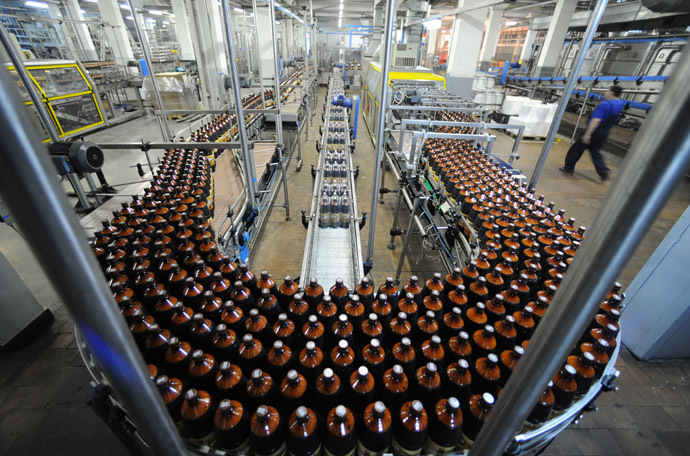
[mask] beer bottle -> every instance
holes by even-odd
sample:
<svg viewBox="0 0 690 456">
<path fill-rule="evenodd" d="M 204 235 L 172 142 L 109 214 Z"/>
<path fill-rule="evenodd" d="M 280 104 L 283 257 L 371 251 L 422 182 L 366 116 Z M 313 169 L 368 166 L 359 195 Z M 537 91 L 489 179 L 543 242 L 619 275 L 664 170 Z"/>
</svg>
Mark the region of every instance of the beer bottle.
<svg viewBox="0 0 690 456">
<path fill-rule="evenodd" d="M 324 295 L 324 291 L 322 286 L 318 284 L 317 278 L 311 278 L 308 285 L 305 288 L 303 296 L 307 303 L 314 308 L 320 303 Z"/>
<path fill-rule="evenodd" d="M 323 362 L 323 353 L 319 347 L 312 341 L 305 343 L 305 347 L 301 350 L 299 355 L 300 371 L 305 377 L 309 385 L 315 385 L 315 382 L 322 368 Z"/>
<path fill-rule="evenodd" d="M 174 335 L 181 338 L 187 339 L 189 336 L 193 321 L 192 319 L 194 314 L 192 309 L 184 306 L 183 302 L 179 301 L 173 306 L 170 322 L 170 328 L 169 328 Z"/>
<path fill-rule="evenodd" d="M 446 275 L 443 284 L 443 291 L 442 295 L 445 305 L 451 305 L 448 299 L 448 295 L 459 286 L 463 284 L 462 274 L 462 270 L 459 268 L 454 268 L 452 272 Z"/>
<path fill-rule="evenodd" d="M 256 287 L 258 290 L 259 296 L 261 296 L 264 289 L 268 289 L 270 294 L 274 296 L 278 296 L 278 288 L 276 283 L 272 276 L 268 273 L 270 272 L 264 270 L 261 273 L 259 278 L 256 282 Z"/>
<path fill-rule="evenodd" d="M 468 361 L 464 359 L 460 359 L 459 361 L 448 365 L 445 371 L 445 378 L 442 384 L 442 392 L 444 396 L 450 396 L 457 397 L 461 401 L 465 401 L 470 398 L 472 377 Z"/>
<path fill-rule="evenodd" d="M 208 351 L 211 346 L 214 331 L 213 324 L 210 320 L 204 318 L 204 315 L 200 313 L 195 313 L 192 319 L 192 324 L 190 332 L 190 342 L 193 347 Z"/>
<path fill-rule="evenodd" d="M 324 340 L 325 328 L 323 324 L 319 321 L 316 315 L 310 315 L 302 328 L 302 338 L 305 343 L 310 342 L 308 341 L 314 342 L 317 346 L 322 348 L 324 345 Z"/>
<path fill-rule="evenodd" d="M 409 280 L 402 288 L 401 292 L 406 294 L 411 293 L 414 297 L 415 302 L 419 305 L 423 304 L 422 303 L 422 289 L 419 284 L 419 280 L 416 275 L 412 275 Z"/>
<path fill-rule="evenodd" d="M 338 342 L 337 346 L 332 349 L 331 354 L 331 363 L 335 372 L 343 379 L 348 379 L 351 373 L 354 368 L 355 352 L 349 345 L 346 340 L 343 339 Z"/>
<path fill-rule="evenodd" d="M 244 454 L 249 452 L 249 420 L 248 415 L 241 403 L 235 400 L 223 399 L 220 403 L 214 417 L 214 433 L 216 445 L 220 448 L 228 451 L 233 454 Z"/>
<path fill-rule="evenodd" d="M 288 425 L 288 437 L 287 444 L 288 454 L 295 456 L 313 456 L 321 454 L 321 439 L 316 414 L 310 409 L 301 405 L 294 411 L 290 417 Z"/>
<path fill-rule="evenodd" d="M 245 286 L 242 282 L 238 280 L 234 284 L 234 288 L 230 296 L 233 303 L 244 311 L 247 311 L 252 308 L 256 307 L 256 302 L 254 298 L 251 293 L 250 289 Z"/>
<path fill-rule="evenodd" d="M 243 286 L 249 290 L 254 300 L 258 299 L 260 294 L 260 290 L 257 285 L 257 279 L 253 271 L 251 271 L 246 263 L 239 263 L 239 269 L 236 280 L 241 282 Z"/>
<path fill-rule="evenodd" d="M 507 315 L 504 319 L 499 321 L 494 324 L 495 336 L 497 343 L 497 351 L 500 352 L 511 349 L 516 343 L 517 331 L 515 327 L 515 320 L 511 315 Z"/>
<path fill-rule="evenodd" d="M 358 451 L 357 452 L 359 456 L 381 456 L 387 451 L 392 439 L 392 417 L 389 411 L 383 402 L 379 401 L 368 405 L 365 409 L 363 415 L 362 427 L 357 444 Z"/>
<path fill-rule="evenodd" d="M 497 265 L 486 277 L 487 287 L 490 295 L 494 295 L 501 292 L 505 286 L 501 265 Z"/>
<path fill-rule="evenodd" d="M 165 329 L 161 329 L 157 323 L 154 323 L 148 327 L 148 332 L 145 344 L 145 358 L 147 362 L 154 364 L 158 366 L 163 366 L 165 361 L 165 354 L 168 348 L 168 342 L 171 336 L 170 330 Z"/>
<path fill-rule="evenodd" d="M 343 278 L 337 278 L 335 284 L 330 288 L 329 293 L 333 302 L 337 308 L 342 308 L 347 301 L 349 292 L 348 288 L 344 284 Z"/>
<path fill-rule="evenodd" d="M 192 308 L 196 311 L 200 310 L 200 306 L 203 299 L 203 295 L 204 287 L 201 283 L 197 283 L 194 278 L 188 276 L 185 280 L 185 287 L 182 294 L 182 298 L 186 304 Z"/>
<path fill-rule="evenodd" d="M 281 412 L 286 415 L 290 414 L 298 407 L 304 404 L 306 400 L 307 382 L 305 378 L 294 369 L 289 371 L 285 377 L 282 380 L 280 387 L 280 398 Z"/>
<path fill-rule="evenodd" d="M 223 256 L 222 264 L 218 270 L 220 271 L 224 278 L 225 278 L 234 284 L 237 279 L 237 266 L 228 256 Z"/>
<path fill-rule="evenodd" d="M 343 309 L 344 313 L 347 315 L 349 320 L 353 326 L 355 334 L 360 330 L 364 319 L 365 307 L 362 303 L 359 296 L 355 294 L 350 299 L 345 305 Z"/>
<path fill-rule="evenodd" d="M 503 294 L 499 293 L 485 303 L 485 311 L 487 318 L 487 324 L 494 324 L 504 318 L 506 311 Z"/>
<path fill-rule="evenodd" d="M 524 353 L 524 349 L 520 345 L 516 345 L 510 350 L 505 350 L 500 354 L 499 361 L 500 359 L 499 366 L 501 373 L 500 386 L 504 387 L 509 377 L 514 370 L 519 360 Z"/>
<path fill-rule="evenodd" d="M 220 365 L 218 372 L 215 376 L 214 382 L 215 384 L 214 394 L 217 398 L 222 399 L 242 396 L 246 388 L 246 380 L 241 369 L 236 365 L 234 365 L 227 361 L 223 361 Z"/>
<path fill-rule="evenodd" d="M 415 373 L 416 359 L 415 349 L 412 347 L 412 343 L 410 339 L 404 336 L 399 343 L 396 343 L 391 351 L 391 362 L 401 365 L 407 378 L 414 378 Z"/>
<path fill-rule="evenodd" d="M 175 296 L 170 296 L 165 289 L 158 294 L 158 300 L 154 306 L 154 313 L 156 320 L 165 324 L 170 322 L 174 306 L 178 301 Z M 128 321 L 134 309 L 141 309 L 141 304 L 137 302 L 132 301 L 131 298 L 127 298 L 127 299 L 119 303 L 123 315 Z M 126 307 L 128 307 L 128 311 L 124 311 Z"/>
<path fill-rule="evenodd" d="M 550 380 L 547 386 L 537 403 L 526 420 L 529 423 L 535 425 L 540 425 L 548 421 L 552 413 L 555 399 L 553 392 L 552 393 L 553 382 Z"/>
<path fill-rule="evenodd" d="M 355 292 L 361 302 L 370 310 L 370 307 L 374 300 L 374 290 L 369 278 L 363 277 L 360 283 L 355 288 Z"/>
<path fill-rule="evenodd" d="M 220 320 L 228 329 L 233 330 L 237 334 L 244 332 L 244 311 L 239 307 L 235 306 L 232 301 L 226 301 L 223 305 L 223 309 L 220 316 Z"/>
<path fill-rule="evenodd" d="M 614 325 L 620 332 L 620 327 L 619 322 L 621 315 L 621 311 L 614 308 L 610 310 L 604 314 L 599 314 L 595 315 L 594 320 L 593 328 L 603 328 L 610 324 Z"/>
<path fill-rule="evenodd" d="M 513 314 L 520 309 L 520 305 L 521 299 L 518 293 L 518 287 L 515 285 L 510 285 L 502 294 L 504 298 L 504 304 L 506 308 L 506 314 Z"/>
<path fill-rule="evenodd" d="M 576 394 L 583 395 L 587 393 L 594 381 L 595 373 L 594 369 L 591 365 L 596 361 L 591 352 L 585 352 L 578 355 L 572 355 L 567 358 L 567 364 L 573 366 L 576 371 L 575 379 L 577 387 Z"/>
<path fill-rule="evenodd" d="M 522 341 L 530 339 L 531 336 L 535 328 L 535 323 L 532 317 L 533 310 L 530 306 L 526 306 L 520 311 L 516 311 L 513 315 L 515 322 L 515 328 L 517 331 L 517 338 L 516 336 L 517 343 L 521 343 Z"/>
<path fill-rule="evenodd" d="M 278 315 L 277 320 L 273 326 L 272 330 L 273 336 L 276 340 L 279 340 L 289 347 L 294 342 L 295 338 L 294 336 L 296 327 L 292 321 L 288 319 L 287 314 L 282 313 Z"/>
<path fill-rule="evenodd" d="M 167 277 L 168 287 L 167 287 L 173 295 L 177 296 L 181 296 L 186 285 L 185 281 L 188 276 L 188 272 L 184 269 L 180 268 L 179 264 L 175 263 L 171 268 L 169 276 Z"/>
<path fill-rule="evenodd" d="M 463 329 L 464 325 L 464 321 L 462 317 L 462 313 L 460 307 L 454 306 L 450 312 L 446 313 L 443 317 L 440 328 L 440 333 L 443 338 L 449 339 Z"/>
<path fill-rule="evenodd" d="M 341 388 L 341 381 L 339 376 L 330 368 L 326 368 L 317 378 L 315 382 L 315 387 L 316 399 L 315 403 L 317 412 L 324 416 L 337 404 L 340 398 Z"/>
<path fill-rule="evenodd" d="M 432 290 L 435 290 L 439 292 L 439 298 L 444 290 L 441 273 L 435 272 L 431 278 L 427 279 L 423 288 L 422 293 L 422 299 L 430 295 Z"/>
<path fill-rule="evenodd" d="M 183 379 L 187 377 L 187 369 L 191 360 L 191 347 L 189 343 L 182 341 L 174 336 L 169 338 L 168 343 L 168 348 L 165 355 L 165 363 L 168 376 Z"/>
<path fill-rule="evenodd" d="M 470 260 L 467 265 L 463 268 L 461 272 L 461 276 L 463 280 L 463 284 L 466 286 L 476 281 L 480 275 L 477 268 L 477 264 L 475 260 Z"/>
<path fill-rule="evenodd" d="M 439 400 L 431 410 L 428 437 L 423 450 L 423 454 L 446 454 L 454 452 L 456 446 L 460 440 L 463 426 L 463 415 L 460 408 L 460 401 L 454 397 Z"/>
<path fill-rule="evenodd" d="M 428 427 L 428 417 L 422 403 L 418 400 L 414 400 L 403 405 L 397 415 L 397 421 L 391 446 L 392 450 L 394 454 L 416 456 L 420 455 L 426 440 Z"/>
<path fill-rule="evenodd" d="M 553 386 L 552 390 L 555 398 L 553 409 L 555 411 L 562 411 L 568 408 L 572 405 L 577 389 L 577 385 L 575 379 L 576 373 L 576 369 L 568 364 L 566 364 L 556 375 L 553 380 Z"/>
<path fill-rule="evenodd" d="M 597 339 L 594 343 L 586 342 L 581 344 L 580 349 L 582 353 L 588 352 L 592 354 L 594 358 L 592 365 L 595 372 L 595 378 L 598 379 L 602 377 L 606 366 L 610 358 L 607 353 L 609 346 L 608 342 L 604 339 Z"/>
<path fill-rule="evenodd" d="M 293 281 L 290 275 L 288 275 L 278 289 L 277 297 L 280 305 L 283 309 L 287 308 L 294 298 L 294 297 L 298 292 L 299 288 L 298 284 Z"/>
<path fill-rule="evenodd" d="M 260 456 L 280 456 L 284 454 L 285 450 L 285 439 L 282 420 L 280 415 L 274 407 L 267 405 L 260 405 L 252 416 L 250 423 L 250 445 L 255 455 Z"/>
<path fill-rule="evenodd" d="M 349 376 L 349 394 L 350 400 L 349 402 L 352 412 L 357 415 L 361 414 L 365 407 L 374 400 L 374 389 L 375 383 L 374 378 L 366 366 L 361 366 Z"/>
<path fill-rule="evenodd" d="M 389 349 L 397 343 L 404 337 L 409 337 L 412 330 L 411 325 L 406 314 L 403 312 L 399 312 L 397 317 L 393 318 L 387 327 L 387 331 L 383 331 L 385 335 L 384 339 L 386 342 Z"/>
<path fill-rule="evenodd" d="M 619 295 L 615 293 L 611 294 L 610 292 L 610 296 L 602 303 L 598 312 L 600 314 L 604 314 L 611 309 L 615 309 L 621 312 L 622 306 L 623 298 Z M 621 285 L 617 283 L 617 281 L 616 284 Z"/>
<path fill-rule="evenodd" d="M 385 352 L 381 345 L 380 341 L 377 339 L 371 339 L 370 343 L 365 346 L 362 351 L 362 359 L 364 364 L 375 378 L 380 379 L 383 374 L 385 367 Z"/>
<path fill-rule="evenodd" d="M 250 334 L 261 342 L 263 346 L 269 346 L 272 339 L 272 332 L 267 319 L 264 315 L 261 314 L 257 308 L 254 308 L 249 311 L 248 317 L 245 322 L 245 329 L 246 333 Z"/>
<path fill-rule="evenodd" d="M 520 299 L 520 305 L 525 306 L 528 302 L 530 297 L 530 293 L 529 278 L 524 272 L 521 272 L 517 279 L 513 280 L 510 285 L 515 286 L 518 295 Z"/>
<path fill-rule="evenodd" d="M 146 315 L 140 310 L 136 310 L 132 312 L 131 319 L 130 330 L 140 348 L 145 348 L 145 344 L 148 336 L 150 327 L 156 323 L 152 316 Z"/>
<path fill-rule="evenodd" d="M 282 310 L 278 302 L 278 300 L 275 296 L 271 294 L 270 289 L 266 288 L 262 288 L 260 297 L 257 302 L 257 306 L 260 311 L 267 319 L 269 324 L 271 325 L 276 322 L 278 316 Z"/>
<path fill-rule="evenodd" d="M 292 320 L 297 328 L 301 328 L 306 322 L 308 316 L 309 310 L 309 305 L 307 301 L 303 299 L 302 293 L 296 293 L 293 297 L 292 301 L 288 307 L 288 313 L 290 320 Z"/>
<path fill-rule="evenodd" d="M 272 377 L 276 379 L 282 379 L 291 367 L 292 365 L 292 350 L 280 340 L 276 340 L 267 355 L 267 361 L 268 363 L 267 368 Z"/>
<path fill-rule="evenodd" d="M 545 314 L 549 304 L 545 296 L 539 296 L 536 301 L 532 301 L 527 305 L 533 309 L 532 317 L 535 322 L 535 326 L 542 319 Z"/>
<path fill-rule="evenodd" d="M 440 294 L 437 290 L 432 290 L 429 295 L 423 298 L 423 302 L 422 309 L 425 311 L 433 311 L 440 323 L 443 316 L 443 303 L 441 299 Z"/>
<path fill-rule="evenodd" d="M 468 333 L 472 334 L 476 331 L 485 327 L 488 323 L 488 316 L 485 311 L 486 308 L 484 303 L 480 302 L 475 305 L 467 310 L 464 320 L 465 324 L 465 328 Z"/>
<path fill-rule="evenodd" d="M 188 368 L 189 380 L 191 386 L 208 392 L 212 391 L 214 386 L 216 373 L 218 372 L 218 366 L 216 360 L 212 355 L 205 353 L 201 350 L 197 349 L 192 352 L 191 357 L 191 361 Z"/>
<path fill-rule="evenodd" d="M 447 358 L 449 362 L 454 362 L 460 360 L 460 359 L 471 360 L 472 349 L 472 345 L 469 340 L 469 334 L 465 331 L 460 331 L 457 335 L 450 338 L 448 342 Z"/>
<path fill-rule="evenodd" d="M 170 415 L 174 422 L 180 421 L 181 417 L 181 407 L 184 397 L 182 393 L 183 389 L 182 381 L 176 378 L 170 378 L 164 375 L 161 375 L 156 378 L 155 382 L 162 399 Z"/>
<path fill-rule="evenodd" d="M 495 400 L 493 395 L 487 392 L 475 395 L 470 398 L 463 428 L 463 434 L 466 439 L 473 442 L 479 433 L 494 404 Z"/>
<path fill-rule="evenodd" d="M 378 299 L 373 302 L 371 308 L 372 312 L 376 314 L 380 323 L 383 327 L 387 327 L 392 319 L 392 306 L 388 300 L 388 296 L 382 293 L 378 295 Z"/>
<path fill-rule="evenodd" d="M 371 339 L 381 337 L 383 333 L 383 328 L 382 324 L 378 320 L 378 315 L 372 312 L 368 317 L 362 324 L 360 328 L 359 337 L 356 338 L 358 345 L 362 345 L 366 343 Z"/>
<path fill-rule="evenodd" d="M 410 294 L 406 294 L 403 298 L 398 301 L 397 306 L 399 312 L 404 312 L 410 322 L 416 322 L 418 318 L 418 306 L 414 299 L 414 295 Z"/>
<path fill-rule="evenodd" d="M 238 360 L 240 365 L 244 370 L 249 371 L 262 367 L 266 357 L 262 342 L 258 339 L 254 338 L 252 334 L 245 334 L 238 348 Z"/>
<path fill-rule="evenodd" d="M 246 404 L 250 410 L 258 407 L 262 404 L 269 404 L 274 402 L 276 394 L 274 382 L 271 376 L 267 373 L 258 368 L 253 370 L 247 382 L 246 391 L 247 395 Z"/>
<path fill-rule="evenodd" d="M 204 291 L 202 301 L 200 305 L 200 311 L 204 316 L 206 318 L 212 321 L 217 321 L 219 320 L 223 310 L 223 301 L 219 297 L 215 296 L 213 292 L 209 290 Z"/>
<path fill-rule="evenodd" d="M 595 342 L 599 340 L 607 341 L 607 345 L 606 354 L 610 357 L 613 353 L 617 346 L 617 340 L 616 338 L 619 331 L 617 325 L 608 324 L 603 328 L 595 328 L 590 330 L 588 334 L 591 338 L 591 340 Z"/>
<path fill-rule="evenodd" d="M 183 437 L 197 439 L 201 439 L 212 433 L 213 429 L 213 422 L 215 410 L 215 406 L 208 392 L 199 390 L 192 388 L 185 393 L 185 398 L 181 408 L 181 418 L 182 422 L 181 431 Z"/>
<path fill-rule="evenodd" d="M 436 364 L 430 362 L 416 370 L 414 387 L 415 397 L 419 398 L 426 407 L 431 409 L 436 402 L 440 399 L 440 389 L 441 381 Z"/>
<path fill-rule="evenodd" d="M 349 409 L 342 405 L 338 406 L 330 410 L 326 418 L 324 437 L 324 454 L 327 456 L 354 456 L 357 443 L 357 438 L 355 430 L 355 418 L 353 414 Z"/>
<path fill-rule="evenodd" d="M 401 294 L 395 284 L 395 280 L 391 277 L 387 277 L 385 283 L 380 286 L 377 293 L 377 296 L 383 294 L 387 296 L 389 302 L 393 305 L 397 304 L 401 298 Z"/>
<path fill-rule="evenodd" d="M 210 284 L 210 289 L 217 298 L 221 300 L 221 302 L 230 299 L 232 292 L 231 284 L 229 280 L 225 279 L 219 271 L 217 271 L 212 273 L 212 281 Z"/>
<path fill-rule="evenodd" d="M 342 313 L 338 317 L 337 321 L 332 325 L 331 330 L 331 345 L 335 345 L 341 340 L 346 340 L 350 346 L 351 345 L 354 344 L 354 326 L 350 323 L 346 314 Z"/>
<path fill-rule="evenodd" d="M 500 387 L 500 382 L 501 372 L 498 365 L 499 359 L 495 354 L 489 353 L 486 357 L 478 358 L 471 367 L 473 367 L 472 378 L 472 393 L 479 394 L 486 392 L 496 395 Z"/>
<path fill-rule="evenodd" d="M 382 380 L 383 389 L 382 394 L 383 401 L 393 410 L 398 410 L 402 405 L 406 401 L 409 387 L 409 383 L 408 378 L 401 365 L 395 364 L 392 368 L 388 369 L 383 375 Z"/>
<path fill-rule="evenodd" d="M 430 339 L 434 335 L 438 334 L 439 327 L 434 311 L 427 311 L 424 315 L 418 318 L 416 328 L 416 332 L 413 331 L 413 336 L 415 336 L 415 340 L 419 345 L 425 340 Z"/>
<path fill-rule="evenodd" d="M 325 295 L 320 303 L 316 307 L 316 313 L 320 322 L 322 322 L 324 328 L 331 328 L 337 317 L 336 317 L 338 310 L 339 306 L 333 301 L 331 295 Z"/>
<path fill-rule="evenodd" d="M 423 342 L 421 346 L 421 355 L 420 362 L 427 364 L 430 363 L 434 363 L 439 369 L 443 369 L 445 365 L 445 351 L 441 343 L 441 339 L 438 335 L 434 335 L 429 339 Z"/>
</svg>

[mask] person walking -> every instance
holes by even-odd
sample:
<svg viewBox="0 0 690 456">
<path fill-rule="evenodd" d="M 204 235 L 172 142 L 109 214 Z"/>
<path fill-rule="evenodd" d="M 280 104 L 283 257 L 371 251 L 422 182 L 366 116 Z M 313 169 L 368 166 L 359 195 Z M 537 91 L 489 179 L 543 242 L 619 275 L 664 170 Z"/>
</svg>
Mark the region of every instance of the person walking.
<svg viewBox="0 0 690 456">
<path fill-rule="evenodd" d="M 567 153 L 564 166 L 558 169 L 566 174 L 573 174 L 576 165 L 586 149 L 589 149 L 592 161 L 596 170 L 602 181 L 608 180 L 610 174 L 610 170 L 606 165 L 600 149 L 610 130 L 618 121 L 620 113 L 625 106 L 625 101 L 619 98 L 622 91 L 621 87 L 617 85 L 611 85 L 604 94 L 604 101 L 597 106 L 589 120 L 585 132 L 570 148 Z"/>
</svg>

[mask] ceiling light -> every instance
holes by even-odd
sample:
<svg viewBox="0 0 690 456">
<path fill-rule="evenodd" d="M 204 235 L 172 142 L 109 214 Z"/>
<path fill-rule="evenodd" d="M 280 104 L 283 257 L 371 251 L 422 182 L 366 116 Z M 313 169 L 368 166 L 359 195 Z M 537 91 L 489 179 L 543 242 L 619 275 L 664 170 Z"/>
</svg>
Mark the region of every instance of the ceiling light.
<svg viewBox="0 0 690 456">
<path fill-rule="evenodd" d="M 242 9 L 238 7 L 234 7 L 233 10 L 237 12 L 242 13 L 243 11 Z"/>
<path fill-rule="evenodd" d="M 338 28 L 341 28 L 342 26 L 342 18 L 340 18 L 338 22 Z"/>
<path fill-rule="evenodd" d="M 130 6 L 125 4 L 119 4 L 119 7 L 122 9 L 131 10 Z"/>
<path fill-rule="evenodd" d="M 159 10 L 148 10 L 148 13 L 159 16 L 164 14 L 164 12 Z"/>
<path fill-rule="evenodd" d="M 25 6 L 37 8 L 47 9 L 49 6 L 47 3 L 28 0 L 30 1 L 25 1 Z"/>
</svg>

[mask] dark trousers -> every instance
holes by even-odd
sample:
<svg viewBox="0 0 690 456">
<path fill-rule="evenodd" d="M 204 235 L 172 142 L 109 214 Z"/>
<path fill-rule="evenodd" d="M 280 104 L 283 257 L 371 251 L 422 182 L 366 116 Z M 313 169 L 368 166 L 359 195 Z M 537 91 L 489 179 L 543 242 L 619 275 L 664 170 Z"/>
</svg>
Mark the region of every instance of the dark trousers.
<svg viewBox="0 0 690 456">
<path fill-rule="evenodd" d="M 583 143 L 580 138 L 571 146 L 566 155 L 564 168 L 571 172 L 574 172 L 575 166 L 583 154 L 585 150 L 589 149 L 592 162 L 598 174 L 601 176 L 608 174 L 609 169 L 606 165 L 602 153 L 599 151 L 602 145 L 605 137 L 600 138 L 592 137 L 590 144 Z"/>
</svg>

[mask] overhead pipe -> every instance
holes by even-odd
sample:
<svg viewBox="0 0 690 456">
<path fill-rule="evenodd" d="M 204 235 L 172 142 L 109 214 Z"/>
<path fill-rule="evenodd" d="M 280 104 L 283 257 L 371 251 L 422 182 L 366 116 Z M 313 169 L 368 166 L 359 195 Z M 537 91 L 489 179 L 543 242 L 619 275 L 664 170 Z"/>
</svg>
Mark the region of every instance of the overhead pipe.
<svg viewBox="0 0 690 456">
<path fill-rule="evenodd" d="M 683 78 L 690 73 L 690 53 L 687 46 L 656 107 L 635 138 L 619 172 L 595 217 L 587 236 L 533 336 L 527 349 L 507 383 L 470 451 L 471 456 L 497 456 L 502 454 L 521 427 L 548 383 L 591 322 L 607 292 L 634 252 L 678 182 L 690 166 L 690 116 L 686 115 L 690 107 L 690 87 Z"/>
<path fill-rule="evenodd" d="M 283 146 L 283 129 L 281 112 L 281 100 L 280 81 L 277 40 L 275 22 L 275 4 L 274 0 L 269 0 L 269 14 L 271 25 L 272 41 L 273 45 L 274 75 L 275 108 L 277 112 L 275 116 L 276 133 L 278 144 Z"/>
<path fill-rule="evenodd" d="M 383 164 L 382 160 L 383 156 L 384 130 L 388 100 L 388 83 L 390 66 L 391 46 L 394 24 L 396 16 L 396 0 L 388 0 L 387 5 L 387 11 L 384 38 L 385 42 L 384 47 L 384 58 L 382 68 L 382 74 L 380 86 L 381 99 L 379 109 L 379 121 L 376 138 L 376 156 L 374 165 L 374 186 L 372 194 L 370 215 L 367 259 L 365 263 L 371 264 L 373 259 L 374 243 L 378 200 L 377 196 L 381 179 Z"/>
</svg>

